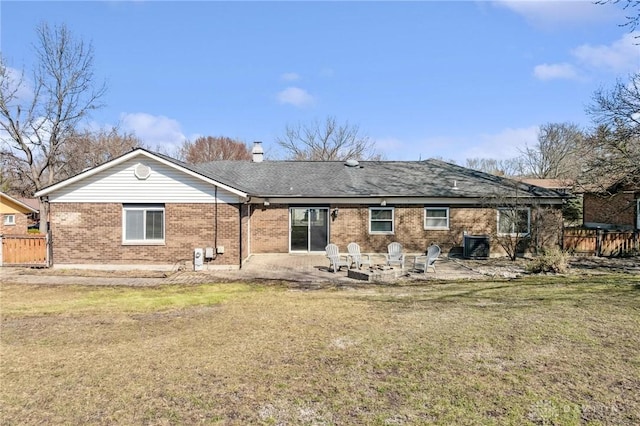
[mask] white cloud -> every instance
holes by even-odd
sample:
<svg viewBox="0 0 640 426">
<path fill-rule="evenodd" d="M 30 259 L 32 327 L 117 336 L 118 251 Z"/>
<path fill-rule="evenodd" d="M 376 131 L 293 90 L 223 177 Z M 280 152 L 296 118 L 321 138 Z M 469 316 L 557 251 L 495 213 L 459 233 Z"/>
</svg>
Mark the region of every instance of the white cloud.
<svg viewBox="0 0 640 426">
<path fill-rule="evenodd" d="M 153 147 L 163 147 L 165 148 L 181 144 L 186 138 L 181 129 L 180 123 L 173 119 L 163 116 L 156 116 L 145 113 L 123 113 L 121 116 L 122 129 L 133 133 L 145 143 Z"/>
<path fill-rule="evenodd" d="M 532 25 L 542 27 L 555 27 L 570 24 L 589 24 L 597 22 L 607 22 L 621 17 L 621 13 L 619 9 L 612 5 L 599 5 L 589 0 L 538 0 L 534 1 L 526 0 L 499 0 L 494 3 L 498 6 L 506 8 L 522 16 Z"/>
<path fill-rule="evenodd" d="M 278 93 L 276 97 L 279 102 L 283 104 L 290 104 L 297 107 L 304 107 L 312 105 L 314 102 L 314 98 L 306 90 L 296 87 L 289 87 Z"/>
<path fill-rule="evenodd" d="M 537 65 L 534 69 L 534 76 L 540 80 L 567 79 L 574 80 L 579 78 L 578 72 L 573 65 L 566 63 L 559 64 L 545 64 Z"/>
<path fill-rule="evenodd" d="M 519 150 L 524 149 L 526 145 L 534 145 L 537 141 L 539 126 L 531 126 L 524 128 L 507 128 L 495 134 L 482 134 L 472 147 L 462 150 L 461 165 L 468 158 L 487 158 L 501 160 L 513 158 L 519 155 Z"/>
<path fill-rule="evenodd" d="M 30 101 L 33 96 L 34 91 L 32 83 L 21 71 L 11 67 L 6 67 L 6 81 L 1 84 L 6 85 L 7 93 L 14 92 L 14 101 L 19 104 L 25 102 Z"/>
<path fill-rule="evenodd" d="M 571 50 L 570 54 L 574 59 L 571 63 L 567 62 L 552 64 L 542 64 L 535 67 L 533 73 L 535 77 L 541 80 L 564 79 L 584 79 L 588 74 L 596 72 L 607 72 L 619 75 L 627 73 L 637 72 L 640 68 L 640 50 L 636 44 L 640 32 L 636 32 L 624 35 L 609 45 L 599 45 L 593 46 L 586 43 Z"/>
<path fill-rule="evenodd" d="M 294 72 L 288 72 L 290 73 L 285 73 L 280 76 L 281 80 L 286 81 L 296 81 L 301 79 L 300 75 Z"/>
<path fill-rule="evenodd" d="M 602 69 L 616 73 L 634 72 L 640 68 L 640 47 L 636 44 L 638 40 L 636 37 L 640 36 L 640 32 L 637 32 L 624 34 L 622 38 L 613 42 L 611 45 L 600 45 L 594 46 L 587 44 L 582 45 L 572 50 L 571 53 L 579 62 L 587 66 L 598 69 Z"/>
<path fill-rule="evenodd" d="M 539 126 L 535 125 L 530 127 L 518 128 L 506 128 L 496 133 L 476 135 L 467 137 L 455 136 L 438 136 L 410 141 L 391 137 L 383 138 L 376 138 L 376 149 L 383 154 L 384 158 L 390 160 L 417 161 L 432 158 L 437 158 L 464 166 L 469 158 L 481 158 L 501 160 L 511 159 L 520 155 L 520 151 L 528 145 L 533 145 L 537 142 Z"/>
</svg>

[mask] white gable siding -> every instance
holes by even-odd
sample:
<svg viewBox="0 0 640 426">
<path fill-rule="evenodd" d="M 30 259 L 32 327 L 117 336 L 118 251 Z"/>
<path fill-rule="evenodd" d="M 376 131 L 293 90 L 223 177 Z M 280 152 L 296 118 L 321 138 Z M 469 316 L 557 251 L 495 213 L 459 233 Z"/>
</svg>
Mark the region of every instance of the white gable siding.
<svg viewBox="0 0 640 426">
<path fill-rule="evenodd" d="M 213 203 L 215 199 L 215 186 L 161 163 L 148 158 L 138 157 L 130 160 L 78 181 L 51 193 L 49 197 L 50 202 L 70 203 L 74 202 L 109 203 L 113 202 L 122 203 Z M 238 196 L 220 188 L 218 188 L 218 202 L 231 203 L 236 203 L 240 201 Z M 135 168 L 140 163 L 152 169 L 148 179 L 138 179 L 134 172 Z"/>
</svg>

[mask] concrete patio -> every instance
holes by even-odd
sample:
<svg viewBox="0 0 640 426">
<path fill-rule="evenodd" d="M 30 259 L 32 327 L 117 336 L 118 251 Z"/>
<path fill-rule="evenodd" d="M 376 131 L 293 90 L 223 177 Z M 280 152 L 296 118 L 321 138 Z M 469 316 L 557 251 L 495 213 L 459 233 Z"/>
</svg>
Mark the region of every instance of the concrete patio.
<svg viewBox="0 0 640 426">
<path fill-rule="evenodd" d="M 249 281 L 268 280 L 310 284 L 319 283 L 334 283 L 344 285 L 364 284 L 369 281 L 359 279 L 349 278 L 347 269 L 343 268 L 335 273 L 329 269 L 329 260 L 322 254 L 261 254 L 251 256 L 243 265 L 242 270 L 210 270 L 201 271 L 185 270 L 166 273 L 155 271 L 145 271 L 66 270 L 56 269 L 0 268 L 0 279 L 5 283 L 46 284 L 110 285 L 151 286 L 169 284 L 194 284 L 221 281 L 231 281 L 244 280 Z M 469 268 L 454 259 L 443 257 L 436 262 L 436 272 L 430 271 L 426 274 L 421 271 L 412 271 L 413 255 L 409 255 L 404 271 L 388 275 L 378 282 L 392 284 L 404 281 L 478 279 L 486 276 Z M 372 265 L 384 264 L 384 255 L 371 255 Z M 369 269 L 363 268 L 363 273 Z"/>
<path fill-rule="evenodd" d="M 318 254 L 257 254 L 251 256 L 243 265 L 242 270 L 228 271 L 203 271 L 197 272 L 189 271 L 179 272 L 170 277 L 171 281 L 191 280 L 201 277 L 232 279 L 255 279 L 278 280 L 302 282 L 331 282 L 354 283 L 363 281 L 348 277 L 348 270 L 344 268 L 335 273 L 329 268 L 330 264 L 328 259 L 324 255 Z M 408 255 L 405 267 L 400 278 L 388 280 L 392 282 L 398 279 L 425 280 L 435 280 L 478 279 L 484 276 L 451 259 L 442 256 L 436 263 L 436 272 L 430 271 L 426 274 L 421 271 L 413 271 L 413 264 L 414 255 Z M 373 265 L 382 265 L 386 262 L 384 255 L 374 255 L 370 257 Z M 369 268 L 363 268 L 364 272 Z"/>
</svg>

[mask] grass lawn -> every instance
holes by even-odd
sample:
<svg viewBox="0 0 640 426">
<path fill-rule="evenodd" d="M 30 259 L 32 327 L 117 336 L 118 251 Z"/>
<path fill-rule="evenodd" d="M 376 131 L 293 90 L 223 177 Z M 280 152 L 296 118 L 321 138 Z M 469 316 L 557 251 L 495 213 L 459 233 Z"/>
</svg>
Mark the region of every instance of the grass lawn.
<svg viewBox="0 0 640 426">
<path fill-rule="evenodd" d="M 298 424 L 321 425 L 483 424 L 640 425 L 640 277 L 620 274 L 611 276 L 526 278 L 514 281 L 425 283 L 397 286 L 326 287 L 312 290 L 275 285 L 219 284 L 149 288 L 1 285 L 0 301 L 2 313 L 0 381 L 0 417 L 4 425 L 45 424 Z"/>
</svg>

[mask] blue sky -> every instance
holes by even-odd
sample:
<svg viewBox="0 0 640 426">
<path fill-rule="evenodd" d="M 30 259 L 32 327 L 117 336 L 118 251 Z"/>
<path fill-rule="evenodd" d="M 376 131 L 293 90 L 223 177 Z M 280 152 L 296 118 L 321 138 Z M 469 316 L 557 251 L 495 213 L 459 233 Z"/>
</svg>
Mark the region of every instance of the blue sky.
<svg viewBox="0 0 640 426">
<path fill-rule="evenodd" d="M 586 128 L 591 125 L 585 110 L 596 88 L 606 88 L 640 70 L 640 47 L 633 44 L 633 35 L 618 25 L 626 21 L 619 7 L 582 1 L 300 2 L 126 1 L 40 2 L 2 0 L 0 4 L 0 47 L 7 64 L 16 70 L 31 69 L 36 25 L 44 21 L 50 24 L 66 24 L 76 36 L 93 43 L 96 76 L 109 84 L 104 107 L 91 116 L 93 126 L 119 125 L 122 130 L 134 133 L 153 147 L 160 146 L 170 151 L 184 140 L 204 135 L 227 136 L 250 143 L 260 139 L 271 159 L 281 155 L 274 141 L 288 125 L 305 124 L 331 116 L 359 127 L 361 134 L 371 138 L 387 160 L 415 160 L 436 157 L 464 164 L 466 158 L 478 157 L 504 159 L 517 155 L 519 148 L 535 143 L 539 124 L 570 121 Z"/>
</svg>

